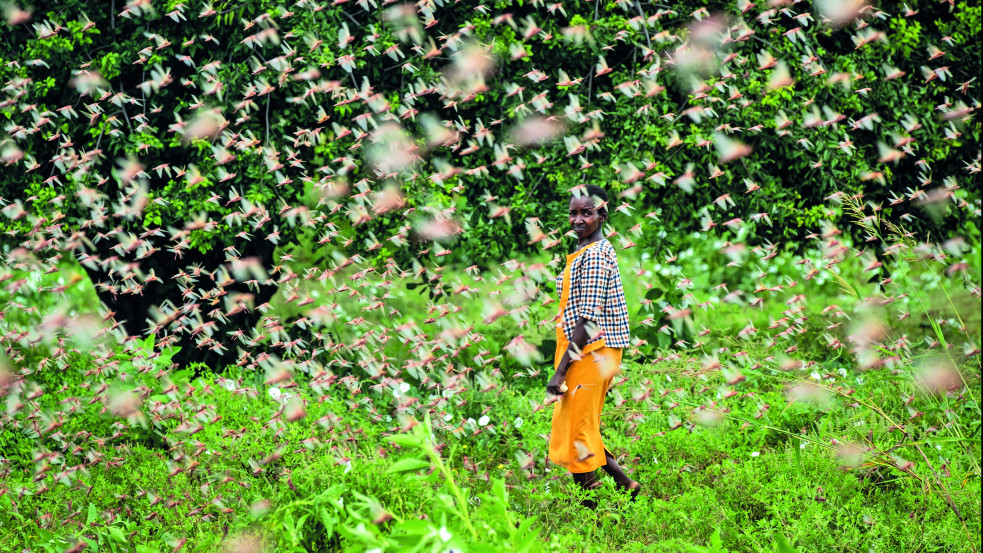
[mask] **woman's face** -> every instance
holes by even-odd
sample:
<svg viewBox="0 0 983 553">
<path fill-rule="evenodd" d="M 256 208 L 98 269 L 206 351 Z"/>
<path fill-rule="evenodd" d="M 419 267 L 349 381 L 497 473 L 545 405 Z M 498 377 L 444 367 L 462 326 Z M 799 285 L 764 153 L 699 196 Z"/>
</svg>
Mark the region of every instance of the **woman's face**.
<svg viewBox="0 0 983 553">
<path fill-rule="evenodd" d="M 595 209 L 593 197 L 588 195 L 572 197 L 569 204 L 569 222 L 572 228 L 579 238 L 586 238 L 591 236 L 599 229 L 606 219 L 606 216 L 602 216 L 599 209 Z"/>
</svg>

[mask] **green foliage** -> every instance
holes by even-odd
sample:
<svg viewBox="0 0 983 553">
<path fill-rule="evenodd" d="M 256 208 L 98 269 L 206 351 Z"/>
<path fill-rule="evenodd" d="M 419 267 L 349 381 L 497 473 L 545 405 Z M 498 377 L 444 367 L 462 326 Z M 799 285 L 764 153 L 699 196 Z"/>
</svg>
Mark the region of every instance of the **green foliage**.
<svg viewBox="0 0 983 553">
<path fill-rule="evenodd" d="M 108 8 L 77 0 L 29 12 L 0 0 L 0 168 L 0 550 L 5 551 L 560 551 L 978 551 L 980 538 L 980 124 L 977 120 L 980 8 L 968 2 L 870 6 L 838 23 L 823 3 L 688 2 L 674 7 L 639 2 L 426 2 L 410 5 L 371 2 L 121 2 Z M 572 188 L 602 183 L 610 193 L 604 236 L 616 246 L 633 336 L 601 417 L 604 442 L 644 490 L 634 503 L 608 479 L 587 493 L 547 458 L 551 416 L 542 388 L 555 358 L 556 275 L 572 245 L 564 216 Z M 589 494 L 600 506 L 591 512 L 579 505 Z"/>
<path fill-rule="evenodd" d="M 926 395 L 917 388 L 919 365 L 929 350 L 899 351 L 896 364 L 856 371 L 853 360 L 817 343 L 799 341 L 798 359 L 820 361 L 811 367 L 764 360 L 772 350 L 762 337 L 729 338 L 749 324 L 763 330 L 787 305 L 768 302 L 758 314 L 719 303 L 711 319 L 697 316 L 685 325 L 713 325 L 702 359 L 659 348 L 656 361 L 627 360 L 604 415 L 603 436 L 609 449 L 629 452 L 623 463 L 648 490 L 629 510 L 608 480 L 595 494 L 603 506 L 593 515 L 578 508 L 579 490 L 545 460 L 549 414 L 535 411 L 542 394 L 539 381 L 515 370 L 506 381 L 478 367 L 467 387 L 441 386 L 429 391 L 414 375 L 381 387 L 360 376 L 351 385 L 325 388 L 322 374 L 297 375 L 296 386 L 280 387 L 258 371 L 234 369 L 222 376 L 193 377 L 193 370 L 167 371 L 174 348 L 158 353 L 151 338 L 117 351 L 115 373 L 127 384 L 107 390 L 108 398 L 78 407 L 56 432 L 39 435 L 24 424 L 0 435 L 6 491 L 0 498 L 6 547 L 59 551 L 81 540 L 113 552 L 136 542 L 146 551 L 174 547 L 184 538 L 189 551 L 256 542 L 274 551 L 352 550 L 556 550 L 575 546 L 584 551 L 810 551 L 845 545 L 855 549 L 948 548 L 955 539 L 976 540 L 974 527 L 959 519 L 979 517 L 979 462 L 978 370 L 968 366 L 968 385 L 961 394 Z M 893 323 L 914 347 L 922 320 L 932 324 L 926 333 L 947 348 L 962 335 L 956 325 L 938 325 L 954 317 L 978 334 L 979 314 L 947 310 L 963 304 L 959 290 L 927 262 L 901 259 L 891 270 L 910 296 L 912 309 L 929 305 L 927 313 Z M 721 278 L 743 288 L 760 279 L 713 262 L 717 243 L 693 239 L 693 249 L 678 252 L 672 264 L 622 258 L 627 273 L 636 262 L 646 264 L 654 277 L 625 289 L 636 306 L 643 295 L 654 302 L 682 303 L 679 276 L 692 275 L 696 291 Z M 22 268 L 4 281 L 22 282 L 4 305 L 36 305 L 37 310 L 12 312 L 2 323 L 41 330 L 54 311 L 78 318 L 94 309 L 94 292 L 84 277 L 57 296 L 45 291 L 73 281 L 79 270 L 66 265 L 61 272 L 31 275 Z M 38 370 L 30 378 L 43 394 L 31 401 L 42 414 L 93 389 L 92 354 L 77 350 L 63 370 Z M 860 259 L 809 279 L 814 306 L 832 304 L 859 317 L 875 285 L 853 277 L 865 268 Z M 484 332 L 485 341 L 462 356 L 505 349 L 508 324 Z M 108 397 L 142 389 L 144 416 L 120 411 Z M 17 364 L 41 360 L 44 347 L 57 347 L 57 336 L 37 333 Z M 410 313 L 427 298 L 409 287 L 391 292 L 400 311 Z M 775 280 L 798 274 L 796 258 L 785 252 L 771 259 Z M 716 369 L 708 362 L 726 349 L 747 352 Z M 39 467 L 32 461 L 40 445 L 58 454 Z M 831 333 L 825 322 L 798 322 L 815 333 Z M 491 292 L 494 274 L 472 283 Z M 865 444 L 865 453 L 854 460 L 849 444 Z M 972 252 L 970 273 L 979 277 L 979 256 Z M 79 432 L 100 436 L 101 443 L 81 442 Z M 900 468 L 918 457 L 919 447 L 928 455 L 912 468 Z M 43 491 L 32 487 L 33 473 L 42 474 Z M 421 397 L 420 404 L 400 407 L 405 397 Z M 899 421 L 912 441 L 899 440 Z M 75 344 L 85 336 L 65 335 Z"/>
<path fill-rule="evenodd" d="M 757 229 L 756 239 L 799 241 L 809 232 L 824 198 L 834 192 L 863 193 L 875 204 L 890 197 L 887 189 L 862 185 L 880 172 L 898 190 L 915 187 L 918 173 L 903 159 L 899 173 L 878 158 L 878 144 L 896 135 L 912 135 L 929 168 L 954 156 L 934 113 L 940 102 L 972 101 L 953 90 L 979 56 L 980 8 L 960 1 L 950 13 L 930 3 L 913 15 L 874 13 L 868 28 L 854 31 L 805 22 L 796 41 L 777 34 L 793 28 L 791 15 L 756 8 L 733 19 L 730 33 L 753 31 L 755 37 L 725 43 L 718 56 L 734 56 L 707 80 L 712 85 L 704 95 L 691 92 L 686 78 L 665 80 L 659 65 L 639 54 L 652 49 L 670 49 L 687 31 L 681 11 L 660 9 L 643 24 L 631 3 L 568 6 L 567 20 L 536 19 L 540 34 L 522 35 L 531 8 L 514 6 L 509 25 L 495 19 L 494 10 L 473 11 L 471 6 L 449 5 L 437 28 L 446 33 L 458 30 L 450 21 L 467 21 L 476 39 L 491 46 L 499 60 L 513 60 L 515 46 L 528 54 L 509 63 L 497 62 L 489 88 L 453 108 L 460 124 L 469 129 L 501 118 L 516 123 L 526 118 L 519 109 L 540 89 L 558 112 L 571 94 L 589 117 L 571 119 L 572 130 L 603 122 L 604 139 L 589 142 L 583 154 L 569 156 L 560 141 L 515 152 L 511 163 L 497 165 L 490 147 L 462 159 L 471 167 L 496 165 L 490 173 L 475 175 L 453 199 L 431 196 L 432 176 L 458 160 L 438 149 L 397 180 L 410 207 L 458 205 L 460 217 L 473 223 L 449 260 L 465 266 L 532 252 L 522 240 L 524 219 L 538 216 L 546 229 L 562 225 L 562 201 L 570 187 L 588 182 L 605 183 L 644 212 L 663 207 L 662 224 L 685 231 L 697 229 L 700 209 L 725 191 L 743 188 L 744 178 L 761 185 L 760 193 L 738 196 L 727 216 L 744 218 L 766 211 L 775 225 Z M 74 2 L 33 18 L 61 31 L 36 36 L 16 26 L 6 44 L 8 60 L 45 60 L 50 68 L 8 64 L 0 69 L 0 78 L 34 77 L 33 93 L 17 100 L 42 112 L 72 103 L 71 72 L 84 65 L 99 72 L 113 94 L 125 94 L 107 108 L 64 120 L 62 135 L 103 151 L 83 179 L 63 179 L 55 185 L 67 204 L 54 207 L 78 224 L 90 213 L 75 197 L 78 184 L 89 186 L 109 172 L 120 156 L 137 155 L 144 168 L 166 163 L 172 179 L 149 179 L 148 199 L 166 200 L 146 222 L 167 227 L 206 212 L 217 218 L 234 212 L 224 205 L 227 189 L 250 190 L 252 203 L 294 205 L 303 195 L 298 176 L 290 187 L 269 168 L 284 163 L 284 153 L 309 167 L 305 179 L 333 164 L 362 141 L 332 140 L 339 127 L 357 129 L 356 115 L 368 115 L 366 102 L 321 102 L 303 94 L 310 80 L 282 78 L 316 68 L 325 79 L 343 83 L 340 95 L 350 96 L 369 82 L 373 90 L 389 97 L 389 111 L 430 108 L 403 91 L 412 81 L 417 91 L 440 74 L 442 58 L 401 58 L 381 72 L 392 59 L 370 54 L 401 43 L 395 29 L 360 14 L 343 16 L 344 6 L 325 7 L 316 15 L 265 1 L 223 11 L 213 20 L 171 2 L 159 11 L 138 9 L 126 18 Z M 169 125 L 210 107 L 218 108 L 247 146 L 229 146 L 236 159 L 220 165 L 204 141 L 182 142 Z M 741 134 L 755 155 L 724 166 L 720 179 L 709 178 L 720 157 L 713 149 L 695 147 L 720 130 Z M 338 62 L 338 22 L 371 24 L 374 39 L 354 32 L 357 70 L 351 79 Z M 761 51 L 787 63 L 796 84 L 765 93 L 772 70 L 755 69 Z M 929 46 L 944 49 L 951 77 L 919 84 Z M 236 244 L 235 233 L 221 226 L 196 234 L 194 247 L 204 251 Z M 555 78 L 559 69 L 583 81 L 553 93 L 549 84 L 532 83 L 523 75 L 533 68 Z M 397 219 L 375 218 L 350 230 L 358 239 L 395 234 Z M 0 179 L 0 194 L 9 200 L 27 198 L 21 172 L 7 168 Z M 480 198 L 485 188 L 511 207 L 510 225 L 489 218 Z M 349 171 L 325 170 L 332 179 L 347 182 L 375 178 L 366 162 L 357 161 Z M 953 232 L 970 219 L 964 212 L 943 228 L 928 220 L 912 225 L 919 235 Z M 166 186 L 198 174 L 205 178 L 174 203 Z M 256 45 L 247 40 L 259 29 L 274 28 L 264 16 L 279 20 L 278 40 Z M 307 54 L 286 69 L 276 59 L 278 43 Z M 296 137 L 295 131 L 308 130 L 320 112 L 330 117 L 314 140 Z M 697 184 L 691 193 L 674 186 L 692 162 Z M 49 146 L 18 144 L 31 159 L 49 160 Z M 960 131 L 971 140 L 953 143 L 961 151 L 980 138 L 978 122 Z M 854 41 L 876 26 L 887 36 L 854 49 Z M 2 112 L 22 126 L 30 115 L 10 104 Z M 789 134 L 775 131 L 775 118 L 783 112 L 792 120 Z M 669 88 L 658 95 L 621 93 L 660 84 Z M 843 113 L 845 122 L 809 125 L 814 112 L 821 119 Z M 169 72 L 172 84 L 142 89 L 157 78 L 155 71 Z M 593 74 L 598 57 L 606 58 L 612 72 L 601 77 Z M 817 148 L 849 139 L 854 143 L 850 152 Z M 411 134 L 426 134 L 415 116 L 403 122 Z M 905 131 L 902 123 L 909 114 L 922 123 L 922 130 Z M 587 28 L 589 40 L 564 36 L 564 29 Z M 871 127 L 848 124 L 874 112 L 879 117 Z M 884 81 L 886 66 L 896 67 L 908 76 Z M 525 86 L 526 93 L 506 98 L 505 84 Z M 679 132 L 685 146 L 666 149 L 671 132 Z M 29 174 L 30 183 L 41 183 L 51 173 L 47 169 Z M 272 214 L 287 241 L 295 229 Z M 32 206 L 45 215 L 53 208 L 38 196 Z M 269 84 L 275 92 L 250 97 L 247 92 Z M 798 197 L 784 192 L 791 182 L 801 184 Z M 325 42 L 313 49 L 304 42 L 314 35 Z M 199 68 L 220 61 L 213 77 Z M 261 24 L 244 29 L 238 21 L 260 20 Z M 112 182 L 106 196 L 113 199 L 119 184 Z M 407 262 L 406 252 L 394 251 L 397 261 Z M 219 185 L 220 175 L 237 175 Z M 142 110 L 147 122 L 133 121 Z M 856 89 L 873 89 L 861 98 Z M 646 235 L 638 245 L 653 245 Z M 848 75 L 837 84 L 830 77 Z"/>
</svg>

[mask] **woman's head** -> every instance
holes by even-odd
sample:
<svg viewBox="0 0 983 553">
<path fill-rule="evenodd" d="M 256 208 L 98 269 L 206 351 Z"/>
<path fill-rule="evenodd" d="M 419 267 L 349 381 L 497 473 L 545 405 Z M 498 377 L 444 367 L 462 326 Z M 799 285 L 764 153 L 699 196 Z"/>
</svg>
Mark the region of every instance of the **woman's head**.
<svg viewBox="0 0 983 553">
<path fill-rule="evenodd" d="M 588 238 L 600 230 L 603 224 L 607 219 L 607 212 L 606 205 L 608 198 L 606 191 L 602 187 L 595 185 L 586 185 L 586 193 L 572 196 L 569 203 L 569 222 L 575 233 L 581 238 Z"/>
</svg>

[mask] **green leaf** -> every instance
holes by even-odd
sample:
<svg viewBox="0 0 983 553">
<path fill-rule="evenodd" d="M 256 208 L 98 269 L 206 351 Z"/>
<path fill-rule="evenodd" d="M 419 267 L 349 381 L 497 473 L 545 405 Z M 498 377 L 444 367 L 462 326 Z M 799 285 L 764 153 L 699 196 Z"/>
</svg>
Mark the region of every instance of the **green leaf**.
<svg viewBox="0 0 983 553">
<path fill-rule="evenodd" d="M 297 521 L 296 526 L 298 529 L 302 528 L 306 519 L 310 517 L 311 515 L 312 514 L 308 513 L 300 517 Z"/>
<path fill-rule="evenodd" d="M 172 381 L 176 382 L 180 382 L 189 381 L 193 375 L 193 373 L 191 370 L 183 369 L 175 372 L 171 374 Z"/>
<path fill-rule="evenodd" d="M 785 537 L 785 536 L 779 533 L 774 534 L 774 539 L 776 546 L 776 553 L 797 553 L 797 549 L 792 547 L 788 542 Z"/>
<path fill-rule="evenodd" d="M 90 503 L 89 502 L 86 520 L 86 525 L 92 524 L 98 517 L 98 513 L 97 509 L 94 504 Z"/>
<path fill-rule="evenodd" d="M 294 527 L 294 518 L 291 512 L 287 511 L 283 516 L 282 525 L 283 528 L 292 534 Z"/>
<path fill-rule="evenodd" d="M 711 549 L 714 553 L 726 553 L 726 549 L 724 546 L 720 536 L 720 528 L 718 527 L 710 537 L 710 541 Z"/>
<path fill-rule="evenodd" d="M 650 300 L 657 300 L 662 297 L 666 293 L 663 289 L 653 287 L 647 291 L 645 295 L 645 299 Z"/>
<path fill-rule="evenodd" d="M 390 442 L 394 443 L 403 447 L 420 447 L 420 440 L 416 437 L 411 435 L 403 434 L 399 434 L 387 438 Z"/>
<path fill-rule="evenodd" d="M 326 539 L 331 539 L 334 535 L 335 531 L 335 527 L 341 520 L 332 512 L 327 509 L 322 508 L 317 510 L 320 517 L 320 520 L 325 530 L 324 530 Z"/>
<path fill-rule="evenodd" d="M 414 471 L 429 467 L 430 463 L 429 462 L 414 458 L 408 458 L 395 462 L 387 471 L 387 473 L 398 473 Z"/>
<path fill-rule="evenodd" d="M 149 354 L 153 354 L 154 342 L 154 336 L 150 334 L 144 341 L 142 345 L 145 353 Z"/>
<path fill-rule="evenodd" d="M 120 542 L 126 542 L 127 540 L 125 535 L 120 528 L 113 526 L 108 527 L 108 531 L 112 538 Z"/>
<path fill-rule="evenodd" d="M 801 439 L 796 436 L 793 440 L 792 445 L 797 468 L 800 473 L 802 472 L 801 443 Z"/>
<path fill-rule="evenodd" d="M 931 438 L 930 440 L 926 440 L 926 442 L 931 444 L 935 443 L 956 442 L 981 443 L 981 438 L 970 436 L 965 437 L 941 437 Z M 977 426 L 977 431 L 979 430 L 979 426 Z"/>
</svg>

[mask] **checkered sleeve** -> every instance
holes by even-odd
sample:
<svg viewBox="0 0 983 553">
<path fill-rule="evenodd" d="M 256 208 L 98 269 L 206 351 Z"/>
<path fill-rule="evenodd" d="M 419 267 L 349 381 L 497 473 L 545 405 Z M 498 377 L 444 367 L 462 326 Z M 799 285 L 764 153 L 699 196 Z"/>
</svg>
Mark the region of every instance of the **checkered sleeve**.
<svg viewBox="0 0 983 553">
<path fill-rule="evenodd" d="M 579 268 L 577 283 L 577 309 L 576 318 L 582 317 L 595 322 L 600 322 L 603 315 L 608 294 L 608 287 L 611 280 L 611 272 L 616 266 L 606 250 L 600 247 L 594 247 L 584 253 L 585 258 Z"/>
</svg>

